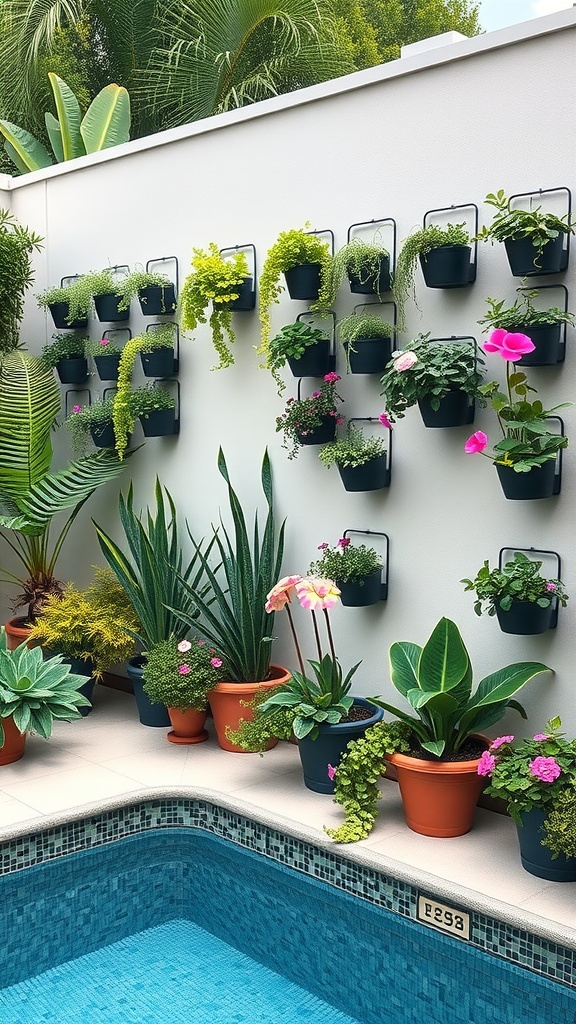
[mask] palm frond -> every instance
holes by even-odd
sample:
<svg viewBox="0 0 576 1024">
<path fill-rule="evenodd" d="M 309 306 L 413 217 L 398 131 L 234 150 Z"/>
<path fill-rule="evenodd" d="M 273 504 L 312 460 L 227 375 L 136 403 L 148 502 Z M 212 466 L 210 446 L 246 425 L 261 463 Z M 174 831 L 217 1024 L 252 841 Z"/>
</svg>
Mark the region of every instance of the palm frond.
<svg viewBox="0 0 576 1024">
<path fill-rule="evenodd" d="M 25 352 L 17 350 L 3 357 L 0 362 L 0 491 L 14 498 L 27 493 L 49 470 L 52 457 L 52 450 L 50 434 L 53 423 L 60 409 L 60 394 L 52 371 L 46 369 L 38 359 Z"/>
</svg>

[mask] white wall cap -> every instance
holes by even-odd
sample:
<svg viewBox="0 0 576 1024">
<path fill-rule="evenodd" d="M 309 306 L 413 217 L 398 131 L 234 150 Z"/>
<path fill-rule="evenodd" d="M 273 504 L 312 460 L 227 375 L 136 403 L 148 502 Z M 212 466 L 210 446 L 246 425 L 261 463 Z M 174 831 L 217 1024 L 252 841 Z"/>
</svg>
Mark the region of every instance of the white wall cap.
<svg viewBox="0 0 576 1024">
<path fill-rule="evenodd" d="M 468 38 L 470 38 L 461 33 L 456 31 L 448 31 L 401 47 L 401 58 L 416 55 L 435 48 L 455 43 Z"/>
</svg>

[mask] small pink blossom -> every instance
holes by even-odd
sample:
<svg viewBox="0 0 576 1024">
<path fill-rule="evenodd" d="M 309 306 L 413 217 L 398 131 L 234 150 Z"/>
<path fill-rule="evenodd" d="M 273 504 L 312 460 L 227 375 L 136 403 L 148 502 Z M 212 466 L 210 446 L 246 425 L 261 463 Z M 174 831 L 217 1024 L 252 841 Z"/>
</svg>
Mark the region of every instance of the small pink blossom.
<svg viewBox="0 0 576 1024">
<path fill-rule="evenodd" d="M 340 548 L 344 549 L 348 547 L 351 543 L 350 538 L 343 537 L 338 540 L 337 544 Z"/>
<path fill-rule="evenodd" d="M 291 601 L 291 595 L 295 586 L 301 581 L 302 577 L 298 575 L 293 575 L 282 578 L 267 595 L 265 609 L 268 613 L 280 611 Z"/>
<path fill-rule="evenodd" d="M 312 398 L 316 398 L 321 397 L 321 392 L 317 390 L 312 393 Z"/>
<path fill-rule="evenodd" d="M 327 767 L 327 771 L 330 781 L 333 781 L 336 775 L 337 769 L 330 764 L 328 764 Z"/>
<path fill-rule="evenodd" d="M 418 360 L 417 354 L 411 351 L 407 351 L 394 358 L 394 368 L 399 372 L 405 371 L 411 368 Z"/>
<path fill-rule="evenodd" d="M 186 664 L 183 664 L 178 667 L 178 671 L 180 675 L 185 675 L 189 674 L 191 670 L 190 666 Z"/>
<path fill-rule="evenodd" d="M 197 642 L 199 646 L 203 646 L 205 645 L 205 641 L 201 640 L 198 640 Z"/>
<path fill-rule="evenodd" d="M 533 740 L 538 741 L 544 741 L 548 739 L 548 735 L 543 733 L 537 733 L 533 736 Z"/>
<path fill-rule="evenodd" d="M 187 640 L 183 640 L 177 644 L 177 648 L 180 653 L 184 653 L 188 652 L 191 648 L 192 644 Z"/>
<path fill-rule="evenodd" d="M 488 437 L 484 432 L 479 430 L 474 433 L 466 442 L 464 448 L 465 453 L 469 454 L 483 452 L 488 443 Z"/>
<path fill-rule="evenodd" d="M 514 735 L 507 735 L 496 738 L 492 741 L 490 745 L 490 751 L 494 751 L 505 744 L 511 743 L 515 739 Z"/>
<path fill-rule="evenodd" d="M 323 379 L 327 383 L 335 383 L 341 379 L 340 375 L 334 372 L 330 372 L 325 375 Z"/>
<path fill-rule="evenodd" d="M 484 350 L 489 353 L 499 353 L 503 359 L 509 362 L 516 362 L 520 360 L 522 356 L 535 350 L 535 345 L 529 337 L 521 333 L 509 333 L 503 328 L 498 328 L 491 333 L 487 341 L 483 343 Z"/>
<path fill-rule="evenodd" d="M 491 776 L 496 765 L 496 758 L 488 751 L 484 751 L 481 757 L 477 770 L 478 775 L 485 776 Z"/>
<path fill-rule="evenodd" d="M 332 580 L 320 578 L 306 578 L 301 580 L 296 585 L 296 592 L 301 605 L 304 608 L 312 611 L 319 610 L 326 610 L 332 607 L 338 602 L 340 595 L 340 590 Z"/>
<path fill-rule="evenodd" d="M 552 592 L 556 591 L 557 587 L 555 583 L 551 582 L 547 582 L 546 585 L 546 589 L 548 592 Z"/>
<path fill-rule="evenodd" d="M 215 657 L 210 660 L 210 665 L 214 668 L 219 668 L 223 665 L 222 659 L 218 658 L 219 657 Z"/>
<path fill-rule="evenodd" d="M 389 420 L 385 412 L 384 412 L 379 415 L 378 419 L 381 424 L 387 429 L 392 430 L 392 425 Z"/>
<path fill-rule="evenodd" d="M 336 422 L 338 426 L 342 425 L 344 422 L 344 418 L 342 417 L 337 417 Z"/>
<path fill-rule="evenodd" d="M 324 550 L 328 548 L 329 546 L 328 542 L 324 542 L 319 545 L 318 546 L 318 550 Z"/>
<path fill-rule="evenodd" d="M 539 756 L 529 763 L 530 773 L 542 782 L 551 783 L 555 781 L 561 773 L 561 768 L 553 757 L 547 757 Z"/>
<path fill-rule="evenodd" d="M 105 347 L 106 346 L 109 344 L 109 339 L 105 337 L 104 336 L 101 340 L 100 344 Z"/>
<path fill-rule="evenodd" d="M 81 412 L 82 410 L 82 406 L 77 404 L 75 404 L 72 410 L 73 414 L 77 414 Z"/>
</svg>

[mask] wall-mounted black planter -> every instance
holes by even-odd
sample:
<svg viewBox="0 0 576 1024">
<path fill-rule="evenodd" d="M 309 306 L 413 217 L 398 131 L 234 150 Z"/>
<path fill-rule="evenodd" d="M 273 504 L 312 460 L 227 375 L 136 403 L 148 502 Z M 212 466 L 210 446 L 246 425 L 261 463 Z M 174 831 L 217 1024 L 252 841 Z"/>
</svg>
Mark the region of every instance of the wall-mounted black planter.
<svg viewBox="0 0 576 1024">
<path fill-rule="evenodd" d="M 562 342 L 562 324 L 549 325 L 517 326 L 512 331 L 527 335 L 532 341 L 535 346 L 535 350 L 523 356 L 517 363 L 524 366 L 536 366 L 553 365 L 563 361 L 564 349 Z"/>
<path fill-rule="evenodd" d="M 512 467 L 496 464 L 496 468 L 500 482 L 506 498 L 512 500 L 529 500 L 549 498 L 560 492 L 560 474 L 557 469 L 555 460 L 551 459 L 539 466 L 533 467 L 528 473 L 516 473 Z"/>
<path fill-rule="evenodd" d="M 175 351 L 173 347 L 156 349 L 148 353 L 140 352 L 142 368 L 145 376 L 155 378 L 165 378 L 173 376 L 177 372 L 177 368 L 175 364 Z"/>
<path fill-rule="evenodd" d="M 298 358 L 288 357 L 288 361 L 291 371 L 294 376 L 299 378 L 306 377 L 323 377 L 332 369 L 331 360 L 331 344 L 330 339 L 326 338 L 325 340 L 320 340 L 307 347 L 302 356 Z"/>
<path fill-rule="evenodd" d="M 462 391 L 454 391 L 449 393 L 440 400 L 439 410 L 434 410 L 428 398 L 419 399 L 418 404 L 425 426 L 433 428 L 444 427 L 456 427 L 474 423 L 475 403 L 471 401 L 467 393 Z"/>
<path fill-rule="evenodd" d="M 75 384 L 84 382 L 88 374 L 88 366 L 86 357 L 64 358 L 58 361 L 56 368 L 59 379 L 62 384 Z"/>
<path fill-rule="evenodd" d="M 100 295 L 94 297 L 94 302 L 98 318 L 101 322 L 117 322 L 128 321 L 130 314 L 130 309 L 119 311 L 118 306 L 121 297 L 112 292 L 108 294 Z"/>
<path fill-rule="evenodd" d="M 384 454 L 359 466 L 337 466 L 343 484 L 346 491 L 353 492 L 376 491 L 390 486 L 391 478 L 391 469 L 387 462 L 387 455 Z"/>
<path fill-rule="evenodd" d="M 547 632 L 552 626 L 554 612 L 553 601 L 546 609 L 533 602 L 513 599 L 511 608 L 507 611 L 496 605 L 496 614 L 501 630 L 507 634 L 522 635 L 534 635 Z"/>
<path fill-rule="evenodd" d="M 336 429 L 336 417 L 328 415 L 321 417 L 322 421 L 320 426 L 314 430 L 306 434 L 299 435 L 299 441 L 301 445 L 319 445 L 329 443 L 335 439 Z"/>
<path fill-rule="evenodd" d="M 252 311 L 255 307 L 256 299 L 256 295 L 253 278 L 249 275 L 238 288 L 239 293 L 238 298 L 230 302 L 228 306 L 230 310 L 235 312 L 244 311 Z"/>
<path fill-rule="evenodd" d="M 470 284 L 471 269 L 476 269 L 471 263 L 472 247 L 463 245 L 451 245 L 438 247 L 419 257 L 423 275 L 427 287 L 442 289 L 458 288 Z"/>
<path fill-rule="evenodd" d="M 343 606 L 348 607 L 366 607 L 378 603 L 384 599 L 382 595 L 382 575 L 381 570 L 377 570 L 369 576 L 364 578 L 363 583 L 335 581 L 341 592 L 341 601 Z"/>
<path fill-rule="evenodd" d="M 317 263 L 297 265 L 286 271 L 284 275 L 290 298 L 301 300 L 316 300 L 319 294 L 321 279 L 321 264 Z"/>
<path fill-rule="evenodd" d="M 99 448 L 115 448 L 115 435 L 112 420 L 104 424 L 96 424 L 90 427 L 90 432 L 92 440 L 95 446 Z"/>
<path fill-rule="evenodd" d="M 391 358 L 392 342 L 390 338 L 356 339 L 353 344 L 355 351 L 350 348 L 350 343 L 345 342 L 344 347 L 348 354 L 350 372 L 354 374 L 370 374 L 383 373 Z"/>
<path fill-rule="evenodd" d="M 88 324 L 88 318 L 79 318 L 70 323 L 66 319 L 69 314 L 69 302 L 61 302 L 49 304 L 49 308 L 55 327 L 60 330 L 85 330 Z"/>
<path fill-rule="evenodd" d="M 107 355 L 95 356 L 94 359 L 100 381 L 118 381 L 119 364 L 121 356 L 120 353 Z"/>
<path fill-rule="evenodd" d="M 176 311 L 176 305 L 175 288 L 173 284 L 169 284 L 164 287 L 160 286 L 149 286 L 138 291 L 138 296 L 139 302 L 142 313 L 146 316 L 170 316 Z"/>
<path fill-rule="evenodd" d="M 348 270 L 348 278 L 351 292 L 357 294 L 369 295 L 382 294 L 389 291 L 391 286 L 390 273 L 390 259 L 388 255 L 381 255 L 379 262 L 379 267 L 377 272 L 366 280 L 361 280 L 359 276 Z"/>
<path fill-rule="evenodd" d="M 561 234 L 556 238 L 551 240 L 545 244 L 540 255 L 529 238 L 506 239 L 504 243 L 512 275 L 520 277 L 528 277 L 541 276 L 563 272 L 567 265 L 567 252 L 563 247 L 565 235 Z"/>
<path fill-rule="evenodd" d="M 139 417 L 145 437 L 169 436 L 178 433 L 179 422 L 176 418 L 176 413 L 175 408 L 166 408 L 153 410 L 145 416 L 143 415 Z"/>
</svg>

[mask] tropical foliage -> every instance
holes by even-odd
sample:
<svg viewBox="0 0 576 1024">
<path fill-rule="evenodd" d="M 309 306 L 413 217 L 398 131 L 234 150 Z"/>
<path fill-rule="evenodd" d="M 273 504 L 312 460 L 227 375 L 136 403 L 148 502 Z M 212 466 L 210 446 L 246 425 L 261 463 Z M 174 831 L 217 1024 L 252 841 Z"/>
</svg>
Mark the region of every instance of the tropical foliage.
<svg viewBox="0 0 576 1024">
<path fill-rule="evenodd" d="M 35 250 L 40 251 L 42 240 L 40 236 L 21 225 L 17 221 L 7 210 L 0 208 L 0 354 L 9 353 L 17 347 L 19 336 L 19 324 L 22 317 L 25 292 L 34 280 L 30 257 Z"/>
<path fill-rule="evenodd" d="M 493 616 L 498 606 L 504 611 L 510 611 L 514 600 L 533 603 L 543 608 L 548 608 L 555 599 L 565 608 L 568 598 L 562 582 L 558 579 L 548 579 L 539 573 L 544 562 L 529 558 L 522 552 L 514 552 L 513 558 L 500 567 L 490 570 L 488 560 L 486 560 L 474 579 L 464 579 L 459 582 L 465 585 L 465 591 L 475 590 L 477 599 L 473 609 L 478 616 L 485 612 Z"/>
</svg>

